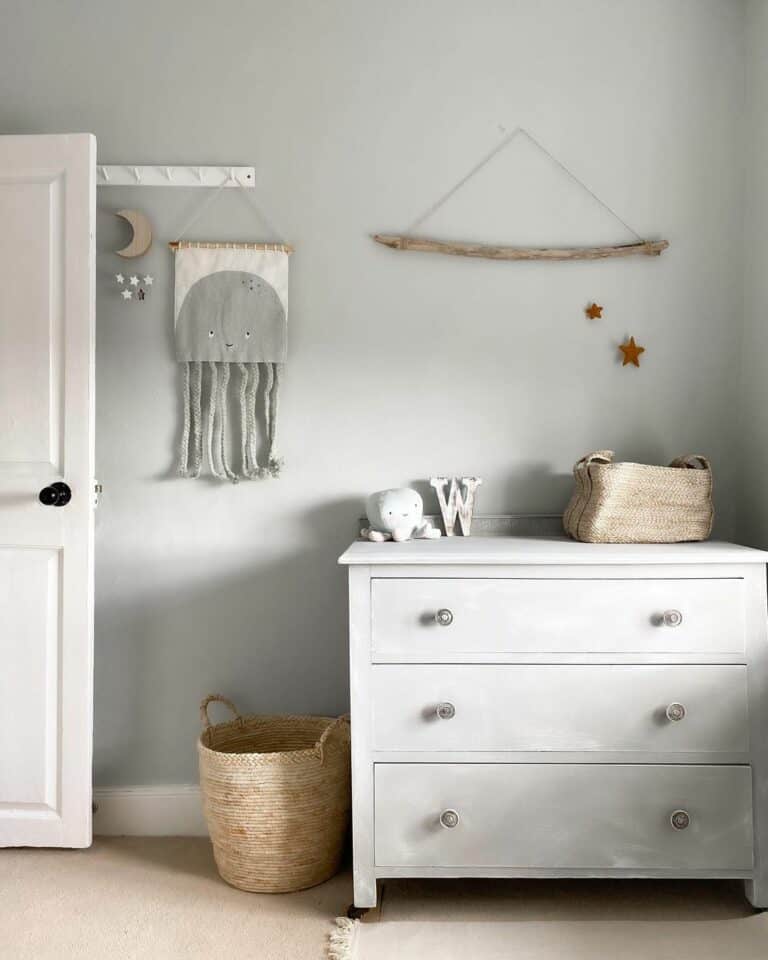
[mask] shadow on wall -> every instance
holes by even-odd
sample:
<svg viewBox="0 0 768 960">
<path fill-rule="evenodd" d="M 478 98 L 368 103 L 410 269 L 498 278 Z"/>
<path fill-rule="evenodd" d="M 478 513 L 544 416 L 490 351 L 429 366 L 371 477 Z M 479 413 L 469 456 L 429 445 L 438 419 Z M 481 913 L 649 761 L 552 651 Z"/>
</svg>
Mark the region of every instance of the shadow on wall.
<svg viewBox="0 0 768 960">
<path fill-rule="evenodd" d="M 363 505 L 360 499 L 345 498 L 321 504 L 300 518 L 302 550 L 267 557 L 249 567 L 225 567 L 219 555 L 199 578 L 171 589 L 163 583 L 130 601 L 110 602 L 103 616 L 97 615 L 96 702 L 96 783 L 103 785 L 143 782 L 190 782 L 196 779 L 195 739 L 199 729 L 198 706 L 204 695 L 218 692 L 232 698 L 243 713 L 342 713 L 348 709 L 347 613 L 346 578 L 336 559 L 355 537 Z M 111 623 L 119 624 L 120 646 L 107 649 Z"/>
<path fill-rule="evenodd" d="M 542 461 L 517 464 L 511 471 L 503 487 L 504 492 L 503 501 L 506 505 L 500 513 L 512 513 L 521 512 L 527 514 L 539 512 L 535 506 L 519 512 L 514 505 L 522 503 L 542 505 L 541 511 L 549 514 L 563 511 L 570 497 L 573 487 L 573 477 L 571 472 L 566 474 L 553 471 L 550 464 Z M 421 478 L 408 483 L 423 497 L 425 514 L 439 515 L 440 511 L 436 492 L 430 485 L 429 480 Z M 483 485 L 476 492 L 475 513 L 479 516 L 490 512 L 483 508 Z M 467 473 L 448 473 L 436 474 L 436 476 L 459 477 L 472 475 Z M 559 510 L 546 506 L 554 503 L 559 505 Z"/>
</svg>

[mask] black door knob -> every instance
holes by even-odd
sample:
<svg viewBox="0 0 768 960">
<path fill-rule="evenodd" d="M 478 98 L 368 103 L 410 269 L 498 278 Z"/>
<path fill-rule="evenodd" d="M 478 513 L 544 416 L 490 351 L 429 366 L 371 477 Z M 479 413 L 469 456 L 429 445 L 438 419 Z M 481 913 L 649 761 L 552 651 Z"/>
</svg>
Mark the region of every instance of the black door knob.
<svg viewBox="0 0 768 960">
<path fill-rule="evenodd" d="M 71 499 L 72 493 L 70 487 L 64 482 L 59 481 L 43 488 L 39 494 L 39 500 L 43 505 L 60 507 L 66 505 Z"/>
</svg>

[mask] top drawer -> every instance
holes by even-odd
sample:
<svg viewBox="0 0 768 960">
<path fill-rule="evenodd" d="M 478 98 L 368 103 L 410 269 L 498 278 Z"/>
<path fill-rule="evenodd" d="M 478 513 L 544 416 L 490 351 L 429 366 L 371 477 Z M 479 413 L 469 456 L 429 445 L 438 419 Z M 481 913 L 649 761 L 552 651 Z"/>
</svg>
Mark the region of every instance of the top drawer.
<svg viewBox="0 0 768 960">
<path fill-rule="evenodd" d="M 543 653 L 580 656 L 590 654 L 675 656 L 693 654 L 743 659 L 745 634 L 743 579 L 524 579 L 384 578 L 371 580 L 373 662 L 425 662 L 530 658 Z"/>
</svg>

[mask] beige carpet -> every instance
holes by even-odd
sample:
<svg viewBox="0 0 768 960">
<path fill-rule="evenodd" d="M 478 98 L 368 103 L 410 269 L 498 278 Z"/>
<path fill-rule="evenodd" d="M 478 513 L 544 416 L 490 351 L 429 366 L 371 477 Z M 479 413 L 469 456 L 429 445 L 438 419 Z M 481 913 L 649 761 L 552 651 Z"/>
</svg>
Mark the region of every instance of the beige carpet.
<svg viewBox="0 0 768 960">
<path fill-rule="evenodd" d="M 543 960 L 706 960 L 766 960 L 768 956 L 768 913 L 755 913 L 743 898 L 739 883 L 694 881 L 471 881 L 388 881 L 379 924 L 357 923 L 349 950 L 339 949 L 337 955 L 355 960 Z"/>
<path fill-rule="evenodd" d="M 0 850 L 0 960 L 225 960 L 323 960 L 332 918 L 345 910 L 351 899 L 350 877 L 345 873 L 318 887 L 292 895 L 253 895 L 233 889 L 218 878 L 208 840 L 193 838 L 98 838 L 91 849 L 80 851 L 29 850 Z"/>
<path fill-rule="evenodd" d="M 98 839 L 92 850 L 80 851 L 0 850 L 0 960 L 295 960 L 323 960 L 334 917 L 344 913 L 352 895 L 348 872 L 319 887 L 293 895 L 249 895 L 231 888 L 218 879 L 206 839 Z M 727 882 L 479 881 L 388 881 L 381 923 L 358 925 L 354 960 L 542 960 L 694 960 L 754 960 L 768 958 L 768 914 L 754 914 L 743 899 L 739 885 Z"/>
</svg>

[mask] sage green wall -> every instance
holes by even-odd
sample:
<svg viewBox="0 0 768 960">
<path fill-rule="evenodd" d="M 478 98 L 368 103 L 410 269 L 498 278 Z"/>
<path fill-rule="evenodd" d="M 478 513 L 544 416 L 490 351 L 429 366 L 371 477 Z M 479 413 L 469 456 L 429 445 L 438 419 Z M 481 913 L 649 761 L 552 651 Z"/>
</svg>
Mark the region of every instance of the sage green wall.
<svg viewBox="0 0 768 960">
<path fill-rule="evenodd" d="M 345 586 L 335 560 L 350 538 L 366 492 L 443 473 L 481 474 L 480 512 L 560 511 L 568 495 L 572 461 L 591 448 L 613 447 L 621 457 L 661 462 L 688 450 L 707 452 L 714 460 L 722 531 L 730 532 L 742 271 L 744 7 L 734 0 L 392 0 L 241 2 L 70 0 L 5 0 L 0 38 L 0 128 L 6 133 L 87 130 L 97 134 L 101 162 L 252 163 L 257 167 L 257 202 L 296 249 L 291 276 L 290 355 L 281 411 L 286 473 L 281 481 L 232 486 L 174 479 L 173 456 L 179 429 L 178 375 L 171 340 L 172 272 L 165 245 L 202 200 L 198 191 L 101 190 L 98 240 L 97 461 L 105 491 L 97 522 L 96 777 L 100 785 L 194 781 L 198 700 L 209 691 L 226 692 L 251 711 L 337 712 L 347 705 Z M 641 233 L 667 236 L 672 247 L 662 258 L 574 264 L 506 264 L 394 253 L 372 244 L 369 232 L 402 229 L 518 123 L 526 127 Z M 521 144 L 504 151 L 428 227 L 444 236 L 517 242 L 617 242 L 628 235 L 545 159 Z M 126 204 L 142 208 L 155 223 L 157 242 L 139 267 L 157 277 L 148 302 L 125 306 L 110 283 L 124 235 L 111 212 Z M 196 238 L 266 238 L 248 205 L 228 190 L 192 231 Z M 640 371 L 619 366 L 616 345 L 629 333 L 647 348 Z M 603 321 L 586 321 L 582 308 L 593 298 L 606 305 Z"/>
<path fill-rule="evenodd" d="M 744 273 L 745 284 L 743 355 L 740 382 L 740 418 L 736 430 L 739 491 L 736 529 L 739 537 L 748 544 L 768 548 L 768 371 L 768 241 L 766 234 L 768 219 L 768 32 L 768 2 L 749 0 L 746 7 L 747 25 L 747 96 L 746 123 L 749 148 L 746 153 Z"/>
</svg>

